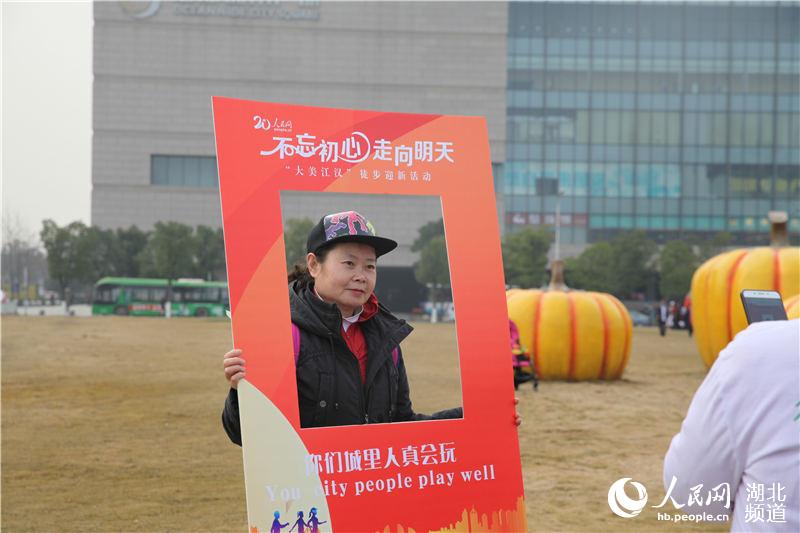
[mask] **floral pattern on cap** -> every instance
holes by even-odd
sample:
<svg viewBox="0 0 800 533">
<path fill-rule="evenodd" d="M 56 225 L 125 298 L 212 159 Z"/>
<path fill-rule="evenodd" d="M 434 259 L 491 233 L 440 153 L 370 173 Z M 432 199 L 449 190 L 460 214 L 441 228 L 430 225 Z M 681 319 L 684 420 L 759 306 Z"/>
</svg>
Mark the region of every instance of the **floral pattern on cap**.
<svg viewBox="0 0 800 533">
<path fill-rule="evenodd" d="M 325 216 L 323 222 L 327 241 L 343 236 L 354 235 L 375 236 L 376 232 L 373 225 L 361 215 L 354 211 L 346 211 Z"/>
</svg>

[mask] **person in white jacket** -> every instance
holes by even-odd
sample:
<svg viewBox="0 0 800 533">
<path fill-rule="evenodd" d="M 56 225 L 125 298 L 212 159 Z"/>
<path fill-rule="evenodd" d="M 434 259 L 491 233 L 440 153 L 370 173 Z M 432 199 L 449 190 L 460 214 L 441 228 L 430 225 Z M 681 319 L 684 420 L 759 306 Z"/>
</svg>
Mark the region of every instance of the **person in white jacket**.
<svg viewBox="0 0 800 533">
<path fill-rule="evenodd" d="M 732 514 L 731 531 L 800 531 L 800 375 L 800 319 L 787 321 L 757 322 L 740 333 L 721 353 L 694 396 L 680 431 L 673 439 L 664 460 L 664 484 L 680 511 L 688 513 Z M 708 498 L 709 490 L 721 495 L 727 483 L 730 498 Z"/>
</svg>

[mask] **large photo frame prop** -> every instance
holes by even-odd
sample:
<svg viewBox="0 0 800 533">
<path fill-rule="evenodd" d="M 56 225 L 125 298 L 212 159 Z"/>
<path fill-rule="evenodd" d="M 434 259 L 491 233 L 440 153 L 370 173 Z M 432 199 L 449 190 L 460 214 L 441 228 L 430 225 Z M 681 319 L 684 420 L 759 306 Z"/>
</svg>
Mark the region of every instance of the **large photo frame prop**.
<svg viewBox="0 0 800 533">
<path fill-rule="evenodd" d="M 247 358 L 247 378 L 238 385 L 249 528 L 254 533 L 302 519 L 323 531 L 526 531 L 525 512 L 517 430 L 514 424 L 513 384 L 499 234 L 486 123 L 482 117 L 407 114 L 310 107 L 213 97 L 213 107 L 234 341 Z M 300 428 L 281 211 L 281 192 L 289 190 L 387 195 L 435 195 L 441 198 L 458 337 L 464 415 L 461 419 L 313 428 Z"/>
</svg>

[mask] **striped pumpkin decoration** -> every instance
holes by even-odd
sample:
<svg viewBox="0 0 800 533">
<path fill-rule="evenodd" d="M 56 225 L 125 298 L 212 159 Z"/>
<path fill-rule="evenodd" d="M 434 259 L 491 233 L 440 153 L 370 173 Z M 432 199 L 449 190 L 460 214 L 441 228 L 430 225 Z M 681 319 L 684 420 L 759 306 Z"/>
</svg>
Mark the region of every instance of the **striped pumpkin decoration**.
<svg viewBox="0 0 800 533">
<path fill-rule="evenodd" d="M 553 279 L 547 290 L 534 289 L 526 290 L 514 289 L 507 292 L 507 302 L 509 317 L 517 325 L 522 344 L 531 351 L 537 373 L 541 379 L 579 381 L 601 379 L 609 380 L 621 378 L 631 352 L 632 324 L 630 316 L 621 302 L 609 294 L 570 290 L 563 283 L 563 262 L 553 261 Z"/>
<path fill-rule="evenodd" d="M 800 318 L 800 293 L 788 299 L 784 303 L 784 305 L 786 312 L 788 320 Z"/>
<path fill-rule="evenodd" d="M 763 247 L 733 250 L 713 257 L 700 266 L 694 274 L 691 285 L 692 315 L 696 343 L 702 358 L 707 367 L 711 366 L 720 352 L 739 332 L 748 326 L 740 296 L 741 290 L 777 290 L 785 301 L 800 293 L 800 248 L 783 246 L 786 242 L 786 218 L 771 212 L 773 222 L 772 247 Z"/>
</svg>

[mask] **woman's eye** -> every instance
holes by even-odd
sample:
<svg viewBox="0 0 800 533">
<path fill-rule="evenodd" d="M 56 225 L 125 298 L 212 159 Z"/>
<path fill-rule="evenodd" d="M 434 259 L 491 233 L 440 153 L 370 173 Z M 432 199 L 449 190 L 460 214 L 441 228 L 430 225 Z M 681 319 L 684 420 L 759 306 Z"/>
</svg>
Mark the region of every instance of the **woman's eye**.
<svg viewBox="0 0 800 533">
<path fill-rule="evenodd" d="M 366 267 L 370 270 L 374 270 L 376 269 L 376 265 L 369 265 Z"/>
</svg>

